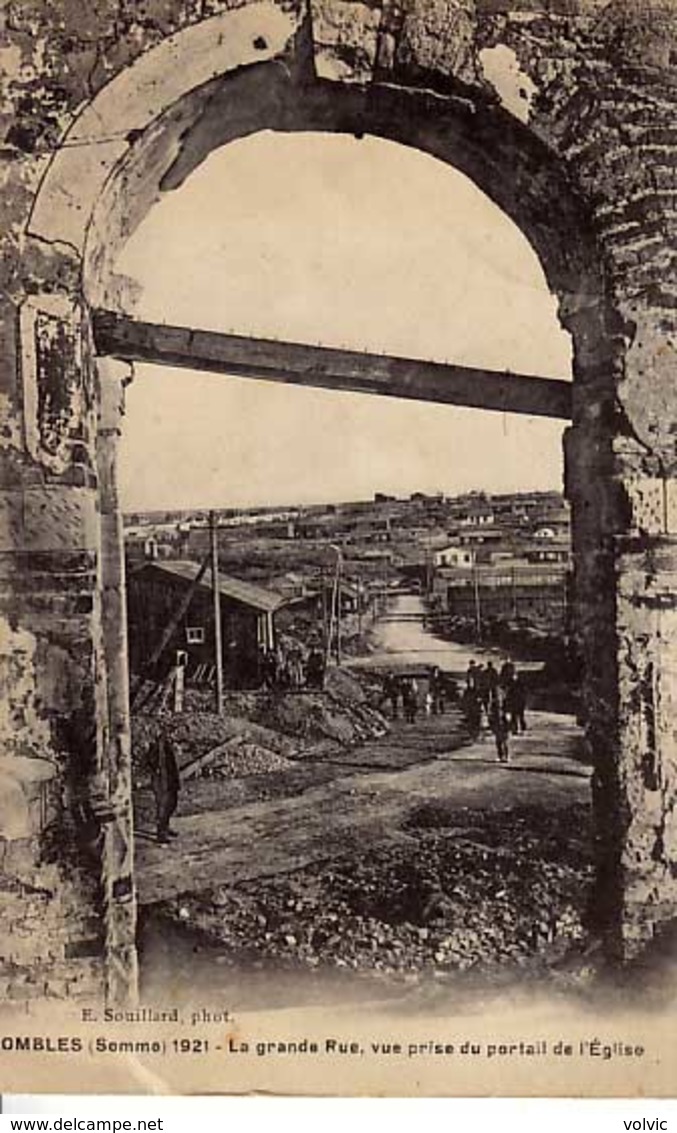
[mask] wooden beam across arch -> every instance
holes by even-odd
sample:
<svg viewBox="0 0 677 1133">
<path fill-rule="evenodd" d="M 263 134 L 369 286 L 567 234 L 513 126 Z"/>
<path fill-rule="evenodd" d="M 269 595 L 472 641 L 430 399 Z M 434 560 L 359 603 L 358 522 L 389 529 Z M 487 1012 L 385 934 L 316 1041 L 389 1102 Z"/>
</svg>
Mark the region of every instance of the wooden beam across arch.
<svg viewBox="0 0 677 1133">
<path fill-rule="evenodd" d="M 570 381 L 423 360 L 245 336 L 142 321 L 107 310 L 97 310 L 92 314 L 96 353 L 132 362 L 142 362 L 219 373 L 223 375 L 489 410 L 569 420 L 572 414 L 572 385 Z"/>
</svg>

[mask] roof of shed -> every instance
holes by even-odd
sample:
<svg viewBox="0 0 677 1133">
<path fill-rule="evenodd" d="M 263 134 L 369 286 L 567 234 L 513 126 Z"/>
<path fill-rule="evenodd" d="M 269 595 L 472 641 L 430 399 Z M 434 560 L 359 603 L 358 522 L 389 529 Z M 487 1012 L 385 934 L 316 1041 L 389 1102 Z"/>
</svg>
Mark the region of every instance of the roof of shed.
<svg viewBox="0 0 677 1133">
<path fill-rule="evenodd" d="M 265 612 L 273 612 L 285 603 L 285 598 L 274 592 L 229 575 L 219 574 L 219 591 L 222 595 L 240 603 Z M 170 560 L 155 561 L 147 566 L 189 582 L 195 579 L 200 569 L 200 564 L 192 561 L 184 560 Z M 210 575 L 208 571 L 199 584 L 200 588 L 212 590 Z"/>
</svg>

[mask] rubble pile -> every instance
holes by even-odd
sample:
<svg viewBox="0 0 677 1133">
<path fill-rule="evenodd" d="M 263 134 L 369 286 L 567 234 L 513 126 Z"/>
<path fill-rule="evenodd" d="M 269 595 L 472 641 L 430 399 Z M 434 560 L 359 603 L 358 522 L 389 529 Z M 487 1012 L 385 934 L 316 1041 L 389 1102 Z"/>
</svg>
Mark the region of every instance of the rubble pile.
<svg viewBox="0 0 677 1133">
<path fill-rule="evenodd" d="M 270 693 L 259 698 L 257 719 L 265 720 L 271 727 L 301 742 L 302 754 L 311 755 L 328 741 L 348 747 L 383 736 L 388 732 L 388 725 L 382 715 L 371 706 L 359 681 L 344 670 L 330 669 L 327 673 L 324 691 L 318 692 L 306 691 L 289 695 Z"/>
<path fill-rule="evenodd" d="M 298 691 L 262 690 L 242 692 L 229 691 L 224 698 L 224 714 L 262 725 L 287 742 L 292 741 L 293 755 L 311 756 L 328 744 L 351 747 L 361 742 L 384 736 L 389 728 L 381 714 L 371 707 L 361 682 L 345 670 L 330 667 L 327 671 L 324 689 L 319 691 L 305 689 Z M 186 695 L 186 707 L 192 711 L 210 709 L 212 700 L 211 693 L 191 690 Z M 285 757 L 291 754 L 289 750 L 278 749 Z"/>
<path fill-rule="evenodd" d="M 232 774 L 245 775 L 278 770 L 289 765 L 297 751 L 297 746 L 287 737 L 246 719 L 226 715 L 219 716 L 212 712 L 196 712 L 137 714 L 132 721 L 133 762 L 136 786 L 142 785 L 146 780 L 145 757 L 149 747 L 161 732 L 170 737 L 176 746 L 178 764 L 183 772 L 198 760 L 209 755 L 209 759 L 205 764 L 205 773 L 212 766 L 212 757 L 222 766 L 232 766 Z"/>
<path fill-rule="evenodd" d="M 294 766 L 294 762 L 272 750 L 249 740 L 243 735 L 239 735 L 211 750 L 203 761 L 199 761 L 195 769 L 195 774 L 205 778 L 229 779 L 240 778 L 244 775 L 266 775 L 277 771 L 288 770 Z M 193 777 L 189 771 L 184 777 L 189 778 Z"/>
<path fill-rule="evenodd" d="M 442 974 L 477 968 L 495 970 L 513 966 L 524 969 L 547 965 L 567 954 L 583 935 L 584 905 L 591 871 L 590 858 L 580 837 L 570 851 L 571 830 L 583 831 L 589 823 L 589 814 L 565 812 L 542 813 L 534 828 L 532 814 L 508 811 L 499 814 L 480 811 L 457 813 L 453 827 L 419 829 L 417 835 L 372 851 L 369 856 L 316 865 L 295 873 L 181 898 L 162 907 L 163 913 L 220 941 L 224 947 L 224 961 L 236 965 L 245 961 L 292 963 L 315 969 L 323 966 L 396 974 L 423 972 Z"/>
<path fill-rule="evenodd" d="M 263 707 L 265 718 L 270 721 L 271 725 L 285 734 L 300 739 L 302 747 L 307 748 L 317 741 L 329 739 L 340 745 L 351 745 L 366 737 L 366 730 L 362 729 L 352 714 L 336 707 L 322 693 L 305 693 L 290 697 L 272 697 Z"/>
<path fill-rule="evenodd" d="M 531 845 L 539 859 L 564 861 L 575 867 L 585 868 L 592 859 L 590 810 L 584 805 L 571 806 L 564 812 L 555 812 L 537 805 L 488 811 L 446 804 L 442 799 L 416 806 L 409 814 L 402 827 L 409 831 L 431 831 L 445 829 L 468 841 L 478 837 L 484 847 L 511 851 L 520 848 L 527 854 Z"/>
<path fill-rule="evenodd" d="M 155 711 L 137 712 L 132 718 L 132 740 L 136 787 L 146 786 L 145 756 L 150 746 L 162 731 L 174 741 L 183 778 L 235 778 L 287 770 L 300 758 L 320 758 L 336 747 L 349 747 L 386 734 L 387 726 L 382 716 L 369 706 L 360 684 L 352 675 L 338 670 L 328 670 L 325 690 L 312 692 L 230 691 L 224 696 L 223 716 L 213 712 L 213 692 L 187 689 L 183 712 Z"/>
</svg>

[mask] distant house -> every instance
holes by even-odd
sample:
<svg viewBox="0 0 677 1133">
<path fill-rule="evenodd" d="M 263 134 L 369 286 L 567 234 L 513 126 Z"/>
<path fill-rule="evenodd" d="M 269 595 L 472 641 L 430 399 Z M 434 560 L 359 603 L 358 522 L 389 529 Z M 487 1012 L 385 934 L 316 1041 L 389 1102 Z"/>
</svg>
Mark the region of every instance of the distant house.
<svg viewBox="0 0 677 1133">
<path fill-rule="evenodd" d="M 561 563 L 568 564 L 571 559 L 571 554 L 569 540 L 551 539 L 545 539 L 530 545 L 526 545 L 523 550 L 524 557 L 531 563 Z"/>
<path fill-rule="evenodd" d="M 302 574 L 295 572 L 288 572 L 282 575 L 268 580 L 268 585 L 271 590 L 288 600 L 292 600 L 304 598 L 313 592 L 313 587 L 309 584 L 309 580 Z"/>
<path fill-rule="evenodd" d="M 473 620 L 480 611 L 481 617 L 523 618 L 535 624 L 542 624 L 553 630 L 562 631 L 567 623 L 569 576 L 567 565 L 562 563 L 541 564 L 516 560 L 512 563 L 488 564 L 471 569 L 443 569 L 437 572 L 432 591 L 440 604 L 450 615 Z"/>
<path fill-rule="evenodd" d="M 219 583 L 224 680 L 228 687 L 247 687 L 256 681 L 258 656 L 261 645 L 272 648 L 275 644 L 275 614 L 286 602 L 280 595 L 231 576 L 220 575 Z M 147 665 L 162 635 L 199 572 L 199 564 L 187 561 L 156 561 L 148 563 L 129 574 L 127 587 L 130 664 L 133 672 L 141 672 Z M 209 572 L 205 572 L 164 653 L 160 669 L 166 668 L 179 650 L 188 654 L 188 678 L 200 666 L 215 665 L 213 594 Z"/>
<path fill-rule="evenodd" d="M 389 542 L 391 537 L 391 517 L 373 514 L 371 515 L 357 516 L 340 520 L 336 525 L 335 530 L 338 535 L 346 536 L 347 542 Z"/>
<path fill-rule="evenodd" d="M 356 613 L 365 606 L 366 598 L 366 592 L 364 587 L 346 579 L 342 579 L 340 585 L 340 596 L 341 614 L 344 615 Z M 320 600 L 325 602 L 328 608 L 331 604 L 334 586 L 332 581 L 325 579 L 320 584 Z M 321 597 L 324 591 L 324 598 Z"/>
<path fill-rule="evenodd" d="M 474 557 L 473 552 L 467 546 L 448 546 L 435 552 L 432 557 L 434 567 L 446 567 L 444 566 L 457 567 L 472 566 Z"/>
<path fill-rule="evenodd" d="M 505 537 L 504 531 L 497 526 L 487 525 L 478 527 L 467 527 L 462 530 L 459 535 L 459 540 L 462 545 L 471 547 L 492 543 L 499 543 L 503 541 Z"/>
<path fill-rule="evenodd" d="M 458 516 L 460 522 L 462 526 L 471 527 L 481 527 L 493 525 L 496 521 L 496 513 L 493 505 L 487 501 L 483 500 L 479 500 L 466 507 L 465 511 Z"/>
</svg>

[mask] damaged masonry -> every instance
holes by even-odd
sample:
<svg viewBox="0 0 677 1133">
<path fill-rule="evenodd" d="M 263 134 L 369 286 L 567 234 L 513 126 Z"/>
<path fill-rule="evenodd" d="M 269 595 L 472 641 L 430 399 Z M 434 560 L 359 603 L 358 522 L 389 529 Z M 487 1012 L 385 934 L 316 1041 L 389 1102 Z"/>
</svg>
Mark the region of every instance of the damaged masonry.
<svg viewBox="0 0 677 1133">
<path fill-rule="evenodd" d="M 677 502 L 675 338 L 677 327 L 674 43 L 677 11 L 671 0 L 511 0 L 415 0 L 407 5 L 329 0 L 199 4 L 189 0 L 152 0 L 133 6 L 105 0 L 86 12 L 70 0 L 7 4 L 3 17 L 2 370 L 3 383 L 2 672 L 0 795 L 2 886 L 0 989 L 14 1002 L 104 993 L 110 1002 L 133 1002 L 137 994 L 136 919 L 124 556 L 116 465 L 129 358 L 141 355 L 101 334 L 131 302 L 113 268 L 122 246 L 162 194 L 179 186 L 217 148 L 259 130 L 314 130 L 381 137 L 425 151 L 463 172 L 513 219 L 536 250 L 574 346 L 574 381 L 565 451 L 567 496 L 572 510 L 575 616 L 585 669 L 585 728 L 592 757 L 596 852 L 595 931 L 613 963 L 641 955 L 677 914 L 677 682 Z M 376 393 L 411 380 L 406 367 L 384 366 Z M 327 368 L 348 389 L 362 379 L 333 357 Z M 411 397 L 445 376 L 417 373 Z M 494 374 L 494 396 L 518 397 Z M 272 367 L 299 369 L 293 350 Z M 450 375 L 467 390 L 468 375 Z"/>
</svg>

